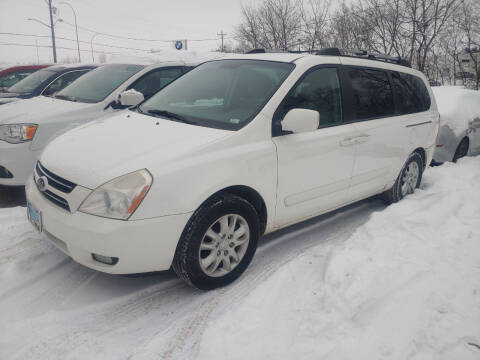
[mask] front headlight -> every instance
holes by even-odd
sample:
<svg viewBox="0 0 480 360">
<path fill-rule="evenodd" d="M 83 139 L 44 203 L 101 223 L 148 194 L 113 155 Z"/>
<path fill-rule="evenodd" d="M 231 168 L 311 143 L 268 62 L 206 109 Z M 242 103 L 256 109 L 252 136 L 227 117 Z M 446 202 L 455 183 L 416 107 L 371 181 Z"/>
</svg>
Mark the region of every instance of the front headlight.
<svg viewBox="0 0 480 360">
<path fill-rule="evenodd" d="M 38 126 L 34 124 L 10 124 L 8 125 L 0 125 L 0 140 L 2 140 L 10 143 L 15 144 L 31 141 L 34 137 L 37 130 Z"/>
<path fill-rule="evenodd" d="M 85 200 L 80 207 L 79 211 L 93 215 L 115 219 L 128 220 L 138 207 L 146 195 L 149 190 L 153 180 L 151 174 L 145 169 L 121 176 L 101 186 L 92 192 Z"/>
</svg>

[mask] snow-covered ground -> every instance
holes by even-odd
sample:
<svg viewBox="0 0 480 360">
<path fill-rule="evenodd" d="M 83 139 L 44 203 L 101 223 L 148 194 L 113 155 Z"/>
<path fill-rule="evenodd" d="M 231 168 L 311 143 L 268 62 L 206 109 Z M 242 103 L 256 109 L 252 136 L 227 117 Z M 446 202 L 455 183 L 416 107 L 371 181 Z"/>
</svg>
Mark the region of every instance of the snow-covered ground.
<svg viewBox="0 0 480 360">
<path fill-rule="evenodd" d="M 377 199 L 371 199 L 268 236 L 263 240 L 251 266 L 240 280 L 228 287 L 210 292 L 200 292 L 186 286 L 169 273 L 143 277 L 112 276 L 94 272 L 75 263 L 34 232 L 26 221 L 24 208 L 0 209 L 0 359 L 324 359 L 462 359 L 480 359 L 480 156 L 428 169 L 421 189 L 399 203 L 386 207 Z"/>
</svg>

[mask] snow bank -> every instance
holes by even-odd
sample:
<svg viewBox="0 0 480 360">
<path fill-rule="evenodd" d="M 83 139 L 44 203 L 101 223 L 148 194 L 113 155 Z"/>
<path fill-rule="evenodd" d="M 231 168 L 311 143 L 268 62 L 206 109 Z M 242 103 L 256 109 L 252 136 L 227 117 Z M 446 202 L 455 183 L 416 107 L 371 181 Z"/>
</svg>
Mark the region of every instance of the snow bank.
<svg viewBox="0 0 480 360">
<path fill-rule="evenodd" d="M 450 163 L 427 170 L 421 191 L 386 209 L 378 199 L 371 199 L 336 212 L 267 236 L 261 241 L 255 258 L 243 276 L 230 286 L 212 292 L 199 292 L 187 286 L 170 273 L 144 277 L 124 277 L 99 273 L 77 264 L 36 233 L 27 222 L 24 208 L 0 209 L 0 359 L 88 359 L 117 360 L 198 359 L 221 360 L 292 359 L 373 360 L 377 359 L 466 360 L 480 358 L 480 343 L 480 157 L 462 159 L 456 164 Z"/>
<path fill-rule="evenodd" d="M 480 116 L 480 91 L 469 90 L 456 86 L 441 86 L 439 87 L 432 87 L 432 88 L 440 115 L 440 126 L 448 124 L 457 136 L 459 136 L 461 132 L 468 128 L 468 122 Z"/>
<path fill-rule="evenodd" d="M 201 339 L 199 359 L 395 359 L 480 359 L 480 331 L 480 157 L 463 159 L 458 166 L 450 163 L 427 170 L 421 190 L 401 202 L 376 213 L 346 241 L 331 252 L 326 263 L 322 255 L 323 246 L 316 247 L 290 262 L 241 301 L 231 304 L 230 310 L 209 324 Z"/>
</svg>

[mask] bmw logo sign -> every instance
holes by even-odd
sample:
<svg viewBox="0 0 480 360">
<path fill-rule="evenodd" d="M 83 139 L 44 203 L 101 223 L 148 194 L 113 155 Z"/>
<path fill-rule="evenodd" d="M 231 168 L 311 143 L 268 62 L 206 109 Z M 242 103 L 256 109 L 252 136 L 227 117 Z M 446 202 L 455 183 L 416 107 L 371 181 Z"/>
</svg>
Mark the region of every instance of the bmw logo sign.
<svg viewBox="0 0 480 360">
<path fill-rule="evenodd" d="M 40 192 L 44 192 L 46 189 L 48 183 L 48 179 L 44 176 L 40 177 L 39 177 L 36 182 L 38 188 Z"/>
<path fill-rule="evenodd" d="M 175 43 L 175 47 L 177 50 L 181 50 L 183 48 L 183 44 L 182 41 L 176 41 Z"/>
</svg>

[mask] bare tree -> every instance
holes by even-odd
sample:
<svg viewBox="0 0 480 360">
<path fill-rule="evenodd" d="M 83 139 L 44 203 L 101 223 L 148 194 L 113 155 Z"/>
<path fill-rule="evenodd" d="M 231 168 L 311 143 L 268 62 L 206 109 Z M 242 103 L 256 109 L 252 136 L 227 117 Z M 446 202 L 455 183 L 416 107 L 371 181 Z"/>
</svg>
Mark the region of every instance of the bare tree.
<svg viewBox="0 0 480 360">
<path fill-rule="evenodd" d="M 302 23 L 303 43 L 308 51 L 312 50 L 328 46 L 329 40 L 329 21 L 328 17 L 330 12 L 330 8 L 331 0 L 307 0 L 306 3 L 301 1 L 301 16 L 303 24 Z"/>
<path fill-rule="evenodd" d="M 243 21 L 237 29 L 237 37 L 241 40 L 255 48 L 261 47 L 271 49 L 278 49 L 287 50 L 296 44 L 301 33 L 301 6 L 298 0 L 264 0 L 260 6 L 242 6 L 242 13 Z"/>
<path fill-rule="evenodd" d="M 479 91 L 480 85 L 480 3 L 476 0 L 463 0 L 461 6 L 460 26 L 464 34 L 464 41 L 465 51 L 468 55 L 473 66 L 470 67 L 473 73 L 474 88 Z"/>
<path fill-rule="evenodd" d="M 460 0 L 404 0 L 406 5 L 405 8 L 406 24 L 410 26 L 406 31 L 405 35 L 410 39 L 411 47 L 409 52 L 410 61 L 414 62 L 417 68 L 421 71 L 425 69 L 427 58 L 438 37 L 442 34 L 449 19 L 454 15 L 460 4 Z"/>
</svg>

